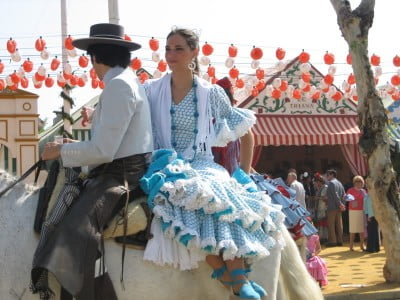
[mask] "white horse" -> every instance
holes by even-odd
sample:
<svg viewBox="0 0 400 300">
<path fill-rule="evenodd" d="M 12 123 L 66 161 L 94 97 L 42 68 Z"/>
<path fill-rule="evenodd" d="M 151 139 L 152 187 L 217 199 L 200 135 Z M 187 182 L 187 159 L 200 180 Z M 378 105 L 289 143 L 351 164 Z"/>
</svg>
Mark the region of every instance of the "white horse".
<svg viewBox="0 0 400 300">
<path fill-rule="evenodd" d="M 124 290 L 119 282 L 121 267 L 121 247 L 112 240 L 105 240 L 105 260 L 108 271 L 113 281 L 119 299 L 174 300 L 184 299 L 203 300 L 209 299 L 218 300 L 239 299 L 233 295 L 218 282 L 210 278 L 211 268 L 205 263 L 200 264 L 199 268 L 189 271 L 180 271 L 172 267 L 161 267 L 143 260 L 143 251 L 128 249 L 125 257 Z M 37 188 L 19 183 L 0 199 L 0 300 L 24 300 L 39 299 L 38 295 L 34 295 L 29 291 L 30 274 L 32 259 L 39 237 L 33 233 L 34 216 L 38 199 Z M 271 300 L 277 299 L 292 300 L 323 300 L 320 288 L 308 273 L 295 244 L 287 230 L 283 230 L 286 246 L 282 251 L 274 249 L 269 257 L 254 264 L 249 277 L 262 285 L 268 293 L 266 299 Z M 16 179 L 5 172 L 0 171 L 0 191 Z M 59 288 L 55 279 L 51 277 L 50 284 L 58 300 L 59 294 Z"/>
</svg>

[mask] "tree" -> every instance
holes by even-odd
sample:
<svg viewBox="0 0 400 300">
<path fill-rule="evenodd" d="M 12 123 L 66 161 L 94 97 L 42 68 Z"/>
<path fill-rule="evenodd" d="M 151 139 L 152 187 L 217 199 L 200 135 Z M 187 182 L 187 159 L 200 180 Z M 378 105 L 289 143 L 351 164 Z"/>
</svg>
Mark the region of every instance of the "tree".
<svg viewBox="0 0 400 300">
<path fill-rule="evenodd" d="M 362 0 L 358 7 L 352 11 L 348 0 L 330 0 L 337 14 L 338 24 L 345 40 L 349 46 L 349 50 L 352 60 L 352 67 L 356 79 L 358 98 L 358 125 L 361 132 L 359 147 L 363 154 L 368 158 L 369 173 L 366 181 L 375 215 L 383 234 L 383 245 L 385 249 L 386 257 L 383 273 L 385 280 L 389 282 L 400 282 L 400 209 L 399 194 L 394 170 L 390 158 L 390 153 L 387 130 L 387 118 L 382 101 L 376 89 L 373 75 L 368 57 L 368 33 L 373 23 L 375 0 Z"/>
</svg>

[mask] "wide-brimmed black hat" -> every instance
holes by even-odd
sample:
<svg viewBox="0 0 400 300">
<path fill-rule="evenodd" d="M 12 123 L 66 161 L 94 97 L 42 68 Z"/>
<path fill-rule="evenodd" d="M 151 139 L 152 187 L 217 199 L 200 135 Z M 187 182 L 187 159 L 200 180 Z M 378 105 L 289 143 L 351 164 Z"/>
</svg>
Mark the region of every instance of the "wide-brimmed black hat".
<svg viewBox="0 0 400 300">
<path fill-rule="evenodd" d="M 101 23 L 90 26 L 90 31 L 89 38 L 84 38 L 72 40 L 72 44 L 78 49 L 87 50 L 89 46 L 96 44 L 109 44 L 121 46 L 128 48 L 131 52 L 140 48 L 141 48 L 141 45 L 125 39 L 124 29 L 122 25 L 107 23 Z"/>
</svg>

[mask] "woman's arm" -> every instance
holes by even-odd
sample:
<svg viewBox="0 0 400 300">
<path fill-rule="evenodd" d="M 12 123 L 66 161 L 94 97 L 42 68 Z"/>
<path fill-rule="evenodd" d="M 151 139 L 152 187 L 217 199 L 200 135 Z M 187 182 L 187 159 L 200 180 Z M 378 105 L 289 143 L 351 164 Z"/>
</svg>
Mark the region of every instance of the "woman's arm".
<svg viewBox="0 0 400 300">
<path fill-rule="evenodd" d="M 251 129 L 249 129 L 249 131 L 245 135 L 240 138 L 240 168 L 248 174 L 251 170 L 251 165 L 253 157 L 254 141 L 254 136 Z"/>
</svg>

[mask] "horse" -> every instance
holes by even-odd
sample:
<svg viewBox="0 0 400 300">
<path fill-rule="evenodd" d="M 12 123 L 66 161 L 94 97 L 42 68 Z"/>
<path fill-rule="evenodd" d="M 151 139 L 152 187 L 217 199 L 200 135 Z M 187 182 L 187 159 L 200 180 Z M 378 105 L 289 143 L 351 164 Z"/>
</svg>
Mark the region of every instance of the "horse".
<svg viewBox="0 0 400 300">
<path fill-rule="evenodd" d="M 210 277 L 212 270 L 205 262 L 201 262 L 197 269 L 186 271 L 181 271 L 171 266 L 159 266 L 143 260 L 143 250 L 126 249 L 125 258 L 123 284 L 118 283 L 121 273 L 121 259 L 122 247 L 109 238 L 105 243 L 105 261 L 106 267 L 113 281 L 119 299 L 177 300 L 181 299 L 206 300 L 228 300 L 239 299 L 218 282 Z M 33 255 L 38 242 L 38 235 L 33 231 L 34 216 L 38 200 L 38 187 L 21 182 L 16 185 L 0 199 L 0 227 L 2 231 L 0 235 L 0 299 L 21 300 L 28 300 L 39 299 L 38 295 L 32 294 L 29 289 L 31 267 Z M 287 230 L 283 228 L 282 232 L 286 245 L 283 250 L 279 249 L 272 250 L 270 256 L 254 263 L 249 278 L 263 286 L 268 293 L 267 300 L 323 300 L 323 294 L 314 279 L 310 276 L 300 255 L 296 245 Z M 0 190 L 2 190 L 16 180 L 16 179 L 5 171 L 0 170 Z M 55 278 L 50 277 L 50 286 L 55 293 L 56 300 L 60 295 L 60 288 Z"/>
</svg>

